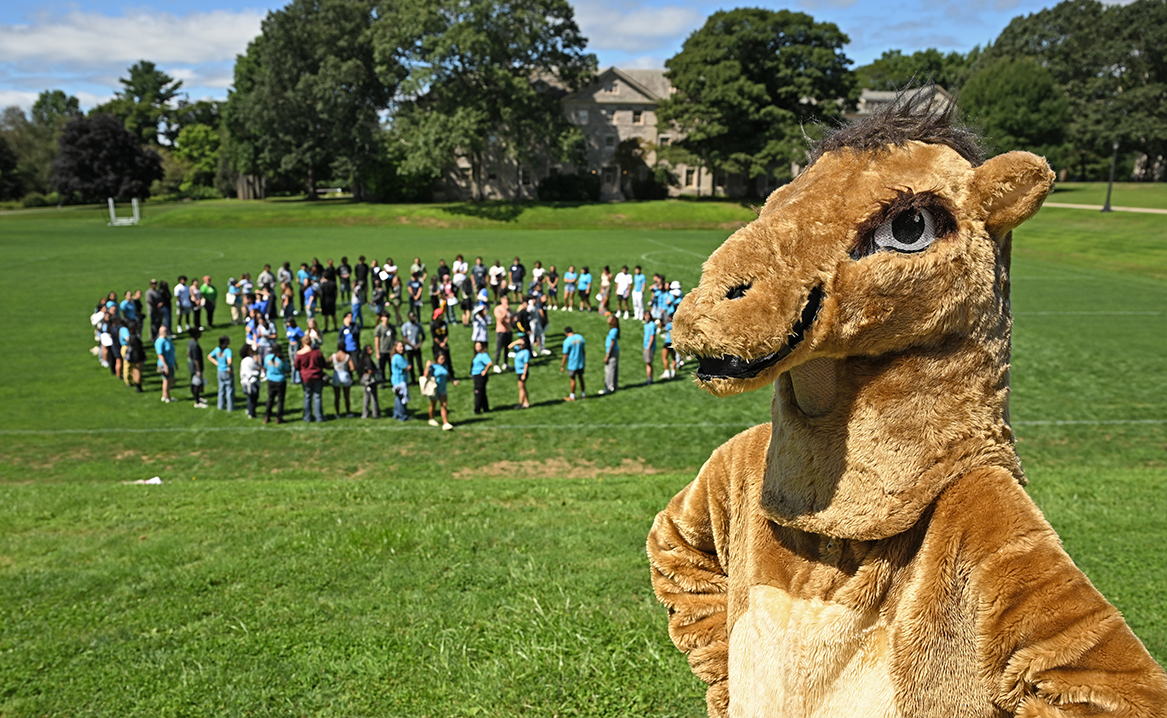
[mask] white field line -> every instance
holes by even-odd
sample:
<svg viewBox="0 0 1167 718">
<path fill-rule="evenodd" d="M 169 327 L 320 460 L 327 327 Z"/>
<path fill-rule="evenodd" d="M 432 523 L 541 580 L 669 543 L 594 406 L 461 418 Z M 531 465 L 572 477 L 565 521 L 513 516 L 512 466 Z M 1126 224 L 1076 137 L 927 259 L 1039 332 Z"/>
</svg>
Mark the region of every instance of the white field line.
<svg viewBox="0 0 1167 718">
<path fill-rule="evenodd" d="M 1101 211 L 1102 206 L 1098 205 L 1052 202 L 1046 202 L 1042 204 L 1045 207 L 1079 209 L 1084 209 L 1088 210 Z M 1137 213 L 1158 214 L 1167 214 L 1167 210 L 1162 209 L 1112 206 L 1112 211 Z"/>
<path fill-rule="evenodd" d="M 306 425 L 299 420 L 289 421 L 290 426 L 282 429 L 262 426 L 230 427 L 178 427 L 22 430 L 0 430 L 0 436 L 141 434 L 164 433 L 268 432 L 275 436 L 288 431 L 296 432 L 313 431 L 321 432 L 356 431 L 372 432 L 427 431 L 437 434 L 437 430 L 421 422 L 406 425 L 382 419 L 380 424 L 367 426 L 333 425 L 323 427 Z M 747 428 L 758 424 L 747 422 L 699 422 L 695 423 L 605 423 L 583 424 L 492 424 L 456 426 L 456 431 L 576 430 L 586 429 L 641 430 L 697 428 Z M 1167 419 L 1132 419 L 1102 420 L 1087 419 L 1083 420 L 1018 420 L 1010 423 L 1014 426 L 1049 426 L 1158 425 L 1167 424 Z"/>
<path fill-rule="evenodd" d="M 1045 316 L 1159 316 L 1163 313 L 1156 311 L 1015 311 L 1012 315 Z"/>
</svg>

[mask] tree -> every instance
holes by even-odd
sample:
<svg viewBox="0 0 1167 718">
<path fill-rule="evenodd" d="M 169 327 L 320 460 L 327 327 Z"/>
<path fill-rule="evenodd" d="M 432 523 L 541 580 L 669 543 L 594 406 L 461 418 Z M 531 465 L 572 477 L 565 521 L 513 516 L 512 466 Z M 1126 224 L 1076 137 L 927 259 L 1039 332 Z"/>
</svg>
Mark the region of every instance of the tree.
<svg viewBox="0 0 1167 718">
<path fill-rule="evenodd" d="M 47 90 L 40 93 L 31 110 L 31 117 L 17 106 L 7 107 L 0 115 L 0 131 L 18 158 L 17 174 L 21 179 L 24 192 L 49 193 L 51 186 L 52 164 L 57 152 L 57 137 L 66 122 L 81 116 L 78 99 L 59 90 Z"/>
<path fill-rule="evenodd" d="M 310 198 L 315 198 L 316 181 L 329 179 L 334 165 L 348 167 L 359 197 L 362 173 L 378 151 L 379 112 L 386 108 L 395 89 L 390 72 L 383 71 L 379 78 L 369 34 L 374 20 L 374 0 L 294 0 L 287 7 L 269 13 L 262 25 L 262 34 L 250 43 L 245 54 L 236 59 L 235 84 L 224 109 L 224 120 L 229 132 L 227 151 L 236 169 L 243 174 L 283 175 L 295 178 Z"/>
<path fill-rule="evenodd" d="M 856 68 L 857 86 L 873 90 L 894 91 L 905 87 L 913 81 L 917 83 L 932 82 L 950 91 L 960 88 L 968 76 L 971 67 L 980 56 L 981 52 L 979 46 L 966 55 L 957 52 L 943 53 L 933 47 L 906 55 L 899 50 L 888 50 L 870 64 Z"/>
<path fill-rule="evenodd" d="M 666 62 L 667 76 L 677 92 L 657 107 L 658 124 L 664 132 L 675 127 L 685 134 L 671 153 L 688 152 L 706 166 L 755 177 L 805 158 L 804 124 L 841 118 L 845 105 L 853 105 L 858 93 L 842 48 L 850 39 L 832 23 L 817 23 L 810 15 L 784 10 L 738 9 L 713 13 L 702 28 L 689 35 L 680 52 Z"/>
<path fill-rule="evenodd" d="M 170 104 L 178 95 L 178 91 L 182 86 L 182 80 L 176 80 L 157 68 L 153 62 L 142 60 L 128 68 L 129 78 L 118 78 L 123 88 L 114 99 L 93 109 L 90 114 L 109 114 L 120 118 L 126 128 L 137 136 L 142 143 L 157 145 L 162 123 L 171 109 Z"/>
<path fill-rule="evenodd" d="M 176 143 L 181 132 L 185 127 L 193 125 L 203 125 L 216 129 L 221 128 L 222 120 L 223 102 L 212 100 L 199 100 L 192 102 L 185 97 L 178 100 L 175 108 L 167 114 L 165 135 L 168 141 L 172 144 Z"/>
<path fill-rule="evenodd" d="M 580 88 L 595 74 L 595 56 L 584 52 L 586 41 L 580 33 L 568 0 L 402 0 L 381 5 L 377 33 L 378 58 L 383 67 L 403 68 L 407 74 L 401 90 L 404 97 L 393 117 L 392 130 L 401 154 L 403 172 L 435 178 L 461 153 L 470 160 L 474 182 L 481 199 L 483 165 L 488 156 L 507 157 L 522 163 L 547 156 L 565 160 L 578 153 L 578 132 L 568 123 L 558 102 L 565 92 Z"/>
<path fill-rule="evenodd" d="M 23 195 L 24 183 L 18 169 L 18 157 L 2 134 L 0 137 L 0 200 L 8 200 L 17 199 Z"/>
<path fill-rule="evenodd" d="M 983 67 L 972 76 L 962 90 L 959 99 L 962 111 L 974 123 L 980 126 L 984 135 L 999 151 L 1026 150 L 1056 157 L 1065 141 L 1070 109 L 1068 99 L 1054 81 L 1051 73 L 1031 58 L 1001 58 Z"/>
<path fill-rule="evenodd" d="M 75 198 L 83 202 L 99 202 L 108 197 L 123 199 L 149 196 L 150 183 L 162 177 L 161 160 L 157 152 L 141 147 L 140 136 L 126 129 L 119 119 L 110 115 L 99 114 L 73 120 L 65 125 L 58 140 L 59 150 L 53 165 L 53 184 L 63 198 Z"/>
<path fill-rule="evenodd" d="M 189 124 L 183 127 L 177 138 L 175 153 L 178 157 L 190 163 L 179 189 L 185 193 L 190 193 L 197 187 L 212 187 L 219 167 L 219 157 L 221 141 L 219 131 L 205 124 Z"/>
<path fill-rule="evenodd" d="M 61 90 L 47 90 L 40 93 L 31 110 L 31 121 L 37 126 L 58 131 L 68 122 L 82 115 L 79 106 L 79 102 L 76 97 L 67 95 Z"/>
</svg>

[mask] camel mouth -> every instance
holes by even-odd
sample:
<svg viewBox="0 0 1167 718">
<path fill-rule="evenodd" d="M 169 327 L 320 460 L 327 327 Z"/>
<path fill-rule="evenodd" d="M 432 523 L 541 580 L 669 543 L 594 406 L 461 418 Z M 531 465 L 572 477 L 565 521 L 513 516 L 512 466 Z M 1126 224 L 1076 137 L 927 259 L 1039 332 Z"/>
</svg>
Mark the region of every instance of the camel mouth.
<svg viewBox="0 0 1167 718">
<path fill-rule="evenodd" d="M 824 295 L 823 287 L 819 285 L 812 290 L 798 320 L 793 326 L 785 344 L 778 350 L 755 360 L 748 361 L 738 356 L 725 355 L 718 357 L 699 357 L 699 366 L 695 376 L 701 381 L 709 381 L 715 379 L 744 379 L 753 378 L 766 369 L 785 359 L 797 348 L 804 338 L 806 332 L 817 317 Z"/>
</svg>

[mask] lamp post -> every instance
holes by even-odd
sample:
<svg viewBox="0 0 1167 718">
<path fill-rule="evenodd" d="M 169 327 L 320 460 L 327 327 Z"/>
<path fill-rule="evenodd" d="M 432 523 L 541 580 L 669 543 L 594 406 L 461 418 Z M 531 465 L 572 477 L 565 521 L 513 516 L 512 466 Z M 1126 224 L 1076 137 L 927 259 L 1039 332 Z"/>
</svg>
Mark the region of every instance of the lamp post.
<svg viewBox="0 0 1167 718">
<path fill-rule="evenodd" d="M 1106 202 L 1100 212 L 1111 212 L 1111 199 L 1119 145 L 1119 141 L 1114 139 L 1113 146 L 1113 151 Z"/>
</svg>

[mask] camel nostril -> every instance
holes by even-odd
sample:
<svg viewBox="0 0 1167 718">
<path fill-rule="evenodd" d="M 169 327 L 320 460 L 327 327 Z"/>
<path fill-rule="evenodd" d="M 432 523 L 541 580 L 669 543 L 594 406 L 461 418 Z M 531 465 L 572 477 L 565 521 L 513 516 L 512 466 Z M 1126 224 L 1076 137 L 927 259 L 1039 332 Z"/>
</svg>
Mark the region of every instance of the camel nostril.
<svg viewBox="0 0 1167 718">
<path fill-rule="evenodd" d="M 727 291 L 726 298 L 730 300 L 742 298 L 745 293 L 752 286 L 749 284 L 741 284 L 731 288 Z"/>
</svg>

